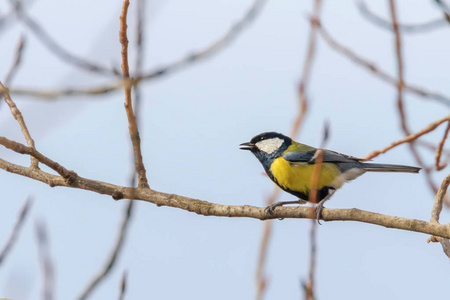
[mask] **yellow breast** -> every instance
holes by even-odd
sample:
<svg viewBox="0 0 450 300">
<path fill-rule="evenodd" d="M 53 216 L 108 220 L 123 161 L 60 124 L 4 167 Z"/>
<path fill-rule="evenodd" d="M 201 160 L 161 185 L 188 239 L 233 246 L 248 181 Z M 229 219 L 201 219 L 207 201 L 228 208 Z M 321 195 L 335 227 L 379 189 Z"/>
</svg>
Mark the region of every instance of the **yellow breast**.
<svg viewBox="0 0 450 300">
<path fill-rule="evenodd" d="M 306 163 L 291 163 L 287 161 L 281 156 L 274 160 L 270 168 L 270 171 L 277 181 L 281 188 L 288 189 L 293 191 L 300 192 L 307 194 L 309 193 L 311 185 L 311 180 L 315 165 Z M 337 177 L 340 173 L 339 169 L 332 163 L 323 163 L 321 169 L 318 185 L 319 190 L 325 186 L 329 186 Z"/>
</svg>

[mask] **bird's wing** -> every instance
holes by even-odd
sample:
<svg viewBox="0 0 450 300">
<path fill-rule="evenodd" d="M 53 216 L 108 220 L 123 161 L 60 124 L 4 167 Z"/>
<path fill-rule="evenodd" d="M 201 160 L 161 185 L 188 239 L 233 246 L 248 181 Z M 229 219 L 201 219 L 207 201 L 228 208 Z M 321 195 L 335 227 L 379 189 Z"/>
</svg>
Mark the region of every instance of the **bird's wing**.
<svg viewBox="0 0 450 300">
<path fill-rule="evenodd" d="M 298 162 L 302 162 L 314 164 L 318 154 L 316 149 L 308 151 L 304 152 L 289 151 L 283 154 L 283 158 L 288 161 L 293 163 Z M 323 162 L 336 163 L 348 163 L 361 162 L 365 160 L 360 158 L 359 158 L 339 153 L 334 151 L 328 150 L 323 150 Z"/>
</svg>

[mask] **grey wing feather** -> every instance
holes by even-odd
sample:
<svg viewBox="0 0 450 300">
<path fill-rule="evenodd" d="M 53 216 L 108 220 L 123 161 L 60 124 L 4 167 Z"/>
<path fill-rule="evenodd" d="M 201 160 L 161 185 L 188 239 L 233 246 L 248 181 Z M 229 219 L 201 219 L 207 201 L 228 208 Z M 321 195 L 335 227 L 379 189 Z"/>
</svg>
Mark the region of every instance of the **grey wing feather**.
<svg viewBox="0 0 450 300">
<path fill-rule="evenodd" d="M 323 150 L 323 162 L 338 163 L 348 163 L 361 162 L 365 159 L 358 158 L 333 151 L 329 150 Z M 295 152 L 291 151 L 282 155 L 284 159 L 290 162 L 301 162 L 314 163 L 316 156 L 317 149 L 312 151 L 302 152 Z"/>
</svg>

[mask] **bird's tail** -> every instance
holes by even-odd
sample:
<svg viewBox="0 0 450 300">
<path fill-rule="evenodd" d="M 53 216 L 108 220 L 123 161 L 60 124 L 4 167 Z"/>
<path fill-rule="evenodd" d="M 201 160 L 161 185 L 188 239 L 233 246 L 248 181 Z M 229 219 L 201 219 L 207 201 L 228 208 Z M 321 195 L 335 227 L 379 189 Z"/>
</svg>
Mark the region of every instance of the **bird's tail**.
<svg viewBox="0 0 450 300">
<path fill-rule="evenodd" d="M 417 167 L 402 165 L 385 164 L 369 163 L 362 163 L 361 166 L 365 171 L 374 172 L 402 172 L 413 173 L 417 173 L 422 169 L 418 167 Z"/>
</svg>

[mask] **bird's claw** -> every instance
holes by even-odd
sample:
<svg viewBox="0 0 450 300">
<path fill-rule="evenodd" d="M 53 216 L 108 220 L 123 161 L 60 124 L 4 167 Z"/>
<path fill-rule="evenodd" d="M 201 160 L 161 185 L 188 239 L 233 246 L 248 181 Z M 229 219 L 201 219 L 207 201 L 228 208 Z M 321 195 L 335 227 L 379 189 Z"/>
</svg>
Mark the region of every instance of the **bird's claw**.
<svg viewBox="0 0 450 300">
<path fill-rule="evenodd" d="M 273 214 L 274 212 L 275 207 L 279 206 L 277 205 L 272 204 L 272 205 L 267 206 L 265 209 L 265 215 L 268 216 Z"/>
<path fill-rule="evenodd" d="M 319 202 L 318 206 L 317 204 L 315 211 L 316 209 L 316 219 L 319 225 L 321 225 L 320 220 L 322 213 L 324 207 L 322 202 Z"/>
</svg>

